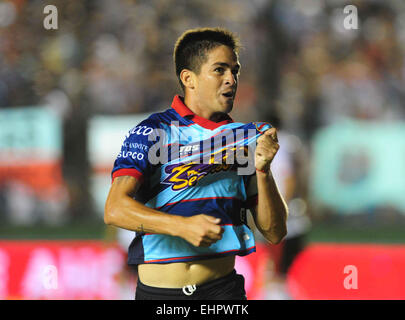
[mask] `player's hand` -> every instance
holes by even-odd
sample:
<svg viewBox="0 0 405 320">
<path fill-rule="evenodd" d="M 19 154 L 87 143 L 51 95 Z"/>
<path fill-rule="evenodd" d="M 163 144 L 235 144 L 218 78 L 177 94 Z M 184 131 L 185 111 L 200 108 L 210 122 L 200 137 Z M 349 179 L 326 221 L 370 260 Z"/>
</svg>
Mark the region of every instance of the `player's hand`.
<svg viewBox="0 0 405 320">
<path fill-rule="evenodd" d="M 184 218 L 186 223 L 183 230 L 179 236 L 183 238 L 192 244 L 197 247 L 208 247 L 222 238 L 224 230 L 219 224 L 221 220 L 218 218 L 203 214 Z"/>
<path fill-rule="evenodd" d="M 257 139 L 257 143 L 255 153 L 255 165 L 256 169 L 262 171 L 269 172 L 271 163 L 279 148 L 277 136 L 277 132 L 275 128 L 271 128 L 267 130 Z"/>
</svg>

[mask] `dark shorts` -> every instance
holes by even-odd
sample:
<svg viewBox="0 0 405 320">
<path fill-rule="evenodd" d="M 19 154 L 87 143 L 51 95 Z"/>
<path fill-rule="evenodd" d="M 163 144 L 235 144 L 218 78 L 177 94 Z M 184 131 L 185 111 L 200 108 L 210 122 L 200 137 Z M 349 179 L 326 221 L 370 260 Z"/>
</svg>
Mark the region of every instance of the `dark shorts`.
<svg viewBox="0 0 405 320">
<path fill-rule="evenodd" d="M 135 300 L 246 300 L 246 293 L 244 287 L 244 276 L 237 274 L 234 269 L 229 275 L 208 282 L 197 286 L 186 286 L 182 288 L 162 288 L 146 286 L 138 280 L 136 291 Z"/>
</svg>

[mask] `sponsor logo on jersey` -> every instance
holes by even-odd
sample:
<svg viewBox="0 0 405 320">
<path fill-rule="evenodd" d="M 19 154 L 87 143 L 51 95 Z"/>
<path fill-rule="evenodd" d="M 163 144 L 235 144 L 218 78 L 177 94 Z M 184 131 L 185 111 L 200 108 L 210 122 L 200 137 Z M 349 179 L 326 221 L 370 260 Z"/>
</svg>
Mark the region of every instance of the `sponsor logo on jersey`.
<svg viewBox="0 0 405 320">
<path fill-rule="evenodd" d="M 129 142 L 125 141 L 122 145 L 123 147 L 131 149 L 139 149 L 146 152 L 148 151 L 148 146 L 145 145 L 140 143 Z"/>
<path fill-rule="evenodd" d="M 131 158 L 135 160 L 139 160 L 140 161 L 144 159 L 144 154 L 139 152 L 133 151 L 122 151 L 118 154 L 117 158 Z"/>
<path fill-rule="evenodd" d="M 194 145 L 190 145 L 182 146 L 179 148 L 179 152 L 180 156 L 187 155 L 191 153 L 195 153 L 199 151 L 200 149 L 199 143 Z"/>
<path fill-rule="evenodd" d="M 136 126 L 136 127 L 132 129 L 127 133 L 126 138 L 128 138 L 131 134 L 147 136 L 151 134 L 154 130 L 153 128 L 146 126 Z"/>
<path fill-rule="evenodd" d="M 241 150 L 245 153 L 249 151 L 246 145 L 241 147 L 223 148 L 211 154 L 210 158 L 208 163 L 198 163 L 192 162 L 169 165 L 165 168 L 165 172 L 169 175 L 161 182 L 163 183 L 172 185 L 172 190 L 177 191 L 194 186 L 204 177 L 209 174 L 217 173 L 223 171 L 236 170 L 237 166 L 237 163 L 228 163 L 227 160 L 230 152 L 236 153 L 237 149 Z M 221 158 L 217 156 L 221 154 Z"/>
</svg>

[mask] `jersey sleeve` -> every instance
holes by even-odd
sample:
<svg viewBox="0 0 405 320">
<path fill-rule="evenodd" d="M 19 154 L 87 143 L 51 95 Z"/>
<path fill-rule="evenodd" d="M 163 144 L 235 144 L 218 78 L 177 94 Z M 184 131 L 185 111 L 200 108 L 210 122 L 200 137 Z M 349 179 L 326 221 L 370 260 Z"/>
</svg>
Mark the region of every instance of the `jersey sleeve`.
<svg viewBox="0 0 405 320">
<path fill-rule="evenodd" d="M 123 176 L 133 176 L 142 182 L 145 176 L 151 175 L 153 167 L 153 164 L 149 161 L 148 154 L 150 149 L 159 139 L 156 134 L 156 131 L 162 130 L 159 127 L 159 123 L 150 119 L 146 119 L 130 130 L 126 135 L 120 151 L 114 163 L 114 166 L 112 172 L 112 182 L 116 177 Z"/>
</svg>

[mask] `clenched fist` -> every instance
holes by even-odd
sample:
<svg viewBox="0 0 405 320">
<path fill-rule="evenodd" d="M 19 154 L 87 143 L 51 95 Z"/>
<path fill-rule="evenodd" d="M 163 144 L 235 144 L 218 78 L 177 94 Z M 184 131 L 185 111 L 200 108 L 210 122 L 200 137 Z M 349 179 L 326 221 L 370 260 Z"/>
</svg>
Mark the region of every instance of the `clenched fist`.
<svg viewBox="0 0 405 320">
<path fill-rule="evenodd" d="M 193 216 L 184 218 L 186 222 L 184 230 L 179 235 L 184 239 L 192 244 L 197 247 L 208 247 L 222 238 L 224 230 L 219 224 L 221 220 L 212 216 L 207 215 L 203 214 Z"/>
<path fill-rule="evenodd" d="M 255 165 L 256 169 L 260 171 L 269 172 L 270 166 L 271 163 L 279 148 L 277 136 L 277 132 L 275 128 L 272 128 L 265 131 L 263 135 L 262 135 L 257 139 L 257 143 L 255 153 Z"/>
</svg>

